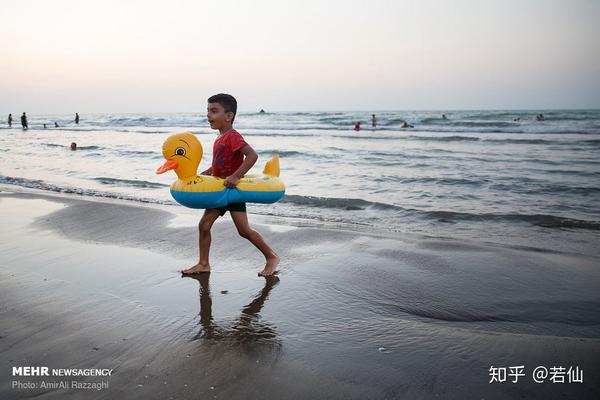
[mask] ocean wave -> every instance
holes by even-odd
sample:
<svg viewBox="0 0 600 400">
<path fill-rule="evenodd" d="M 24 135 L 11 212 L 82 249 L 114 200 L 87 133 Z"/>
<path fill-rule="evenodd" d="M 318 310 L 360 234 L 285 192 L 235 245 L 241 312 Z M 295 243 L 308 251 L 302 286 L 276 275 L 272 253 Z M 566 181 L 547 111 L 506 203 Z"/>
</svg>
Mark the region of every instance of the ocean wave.
<svg viewBox="0 0 600 400">
<path fill-rule="evenodd" d="M 281 202 L 313 207 L 330 208 L 348 210 L 362 210 L 367 208 L 371 208 L 383 210 L 391 210 L 395 209 L 399 210 L 403 210 L 402 208 L 390 204 L 366 201 L 362 199 L 344 198 L 331 198 L 311 196 L 293 195 L 285 195 Z"/>
<path fill-rule="evenodd" d="M 59 126 L 58 128 L 51 127 L 47 128 L 38 127 L 37 129 L 50 132 L 53 131 L 57 131 L 78 132 L 101 132 L 106 131 L 111 129 L 109 129 L 96 127 L 90 128 L 77 127 L 69 128 L 63 126 Z M 35 127 L 31 127 L 28 129 L 35 129 Z"/>
<path fill-rule="evenodd" d="M 477 128 L 508 128 L 516 126 L 519 126 L 519 123 L 511 122 L 507 122 L 495 121 L 491 122 L 477 121 L 452 121 L 447 124 L 454 127 Z"/>
<path fill-rule="evenodd" d="M 438 185 L 461 186 L 480 186 L 490 181 L 484 178 L 475 180 L 476 179 L 456 178 L 430 177 L 421 177 L 419 178 L 401 178 L 397 179 L 398 182 L 404 184 L 423 184 Z"/>
<path fill-rule="evenodd" d="M 316 137 L 321 136 L 323 135 L 315 134 L 301 134 L 295 133 L 295 134 L 273 133 L 265 133 L 262 132 L 258 133 L 245 133 L 244 136 L 251 136 L 272 137 Z"/>
<path fill-rule="evenodd" d="M 449 120 L 446 120 L 440 117 L 430 117 L 428 118 L 424 118 L 419 121 L 422 124 L 430 124 L 443 123 Z"/>
<path fill-rule="evenodd" d="M 84 196 L 105 198 L 118 199 L 144 203 L 171 205 L 175 205 L 175 201 L 165 201 L 157 199 L 130 195 L 119 193 L 109 192 L 82 188 L 65 185 L 57 185 L 41 180 L 13 177 L 0 175 L 0 183 L 14 185 L 22 187 L 48 191 L 52 192 L 68 194 L 74 194 Z"/>
<path fill-rule="evenodd" d="M 272 150 L 266 149 L 268 150 L 260 150 L 259 152 L 259 156 L 266 157 L 271 157 L 275 155 L 278 155 L 283 158 L 286 157 L 304 157 L 309 156 L 309 154 L 305 152 L 294 151 Z"/>
<path fill-rule="evenodd" d="M 546 169 L 544 170 L 538 170 L 540 174 L 564 175 L 569 175 L 585 177 L 600 177 L 600 171 L 584 171 L 578 170 L 550 169 Z"/>
<path fill-rule="evenodd" d="M 567 194 L 585 196 L 595 194 L 600 194 L 600 187 L 592 186 L 571 186 L 559 184 L 530 184 L 518 182 L 524 180 L 521 178 L 512 183 L 505 184 L 501 183 L 497 183 L 490 186 L 490 189 L 501 191 L 508 191 L 520 194 L 536 194 L 547 195 L 558 194 L 562 196 Z"/>
<path fill-rule="evenodd" d="M 117 150 L 118 153 L 123 156 L 128 157 L 138 157 L 151 158 L 162 159 L 163 157 L 162 153 L 159 151 L 127 150 Z"/>
<path fill-rule="evenodd" d="M 507 138 L 505 139 L 482 139 L 483 142 L 503 144 L 541 144 L 545 145 L 550 144 L 561 144 L 565 142 L 542 139 L 523 139 Z"/>
<path fill-rule="evenodd" d="M 581 144 L 585 144 L 597 146 L 600 146 L 600 139 L 593 139 L 589 140 L 584 140 L 577 143 Z"/>
<path fill-rule="evenodd" d="M 153 131 L 147 130 L 132 130 L 127 132 L 133 132 L 145 134 L 160 134 L 171 133 L 170 131 L 158 130 L 151 130 Z"/>
<path fill-rule="evenodd" d="M 547 228 L 575 229 L 600 230 L 600 221 L 588 221 L 551 215 L 541 214 L 506 214 L 484 213 L 479 214 L 473 213 L 466 213 L 447 211 L 416 211 L 429 219 L 436 219 L 441 222 L 466 221 L 491 222 L 505 222 L 528 223 L 532 225 Z"/>
<path fill-rule="evenodd" d="M 459 119 L 472 120 L 496 120 L 508 119 L 513 120 L 517 118 L 524 120 L 528 118 L 533 119 L 540 113 L 538 112 L 508 111 L 500 111 L 502 112 L 494 111 L 480 111 L 478 112 L 468 112 L 463 114 L 458 117 Z M 447 113 L 448 120 L 452 120 L 457 118 L 451 113 Z"/>
<path fill-rule="evenodd" d="M 490 213 L 472 213 L 437 210 L 421 210 L 404 208 L 396 205 L 353 198 L 331 198 L 296 195 L 286 195 L 280 202 L 294 204 L 302 206 L 337 209 L 352 211 L 358 211 L 368 209 L 383 210 L 401 212 L 404 216 L 446 223 L 471 221 L 475 222 L 526 223 L 535 226 L 554 229 L 573 229 L 600 230 L 600 221 L 590 221 L 544 214 Z"/>
<path fill-rule="evenodd" d="M 125 186 L 129 186 L 143 188 L 160 188 L 167 187 L 170 185 L 159 183 L 140 180 L 119 179 L 115 178 L 103 177 L 97 177 L 92 179 L 103 184 L 110 185 Z"/>
<path fill-rule="evenodd" d="M 461 141 L 468 141 L 473 142 L 481 140 L 477 137 L 465 136 L 416 136 L 412 135 L 404 137 L 404 139 L 413 140 L 436 141 L 446 142 Z"/>
</svg>

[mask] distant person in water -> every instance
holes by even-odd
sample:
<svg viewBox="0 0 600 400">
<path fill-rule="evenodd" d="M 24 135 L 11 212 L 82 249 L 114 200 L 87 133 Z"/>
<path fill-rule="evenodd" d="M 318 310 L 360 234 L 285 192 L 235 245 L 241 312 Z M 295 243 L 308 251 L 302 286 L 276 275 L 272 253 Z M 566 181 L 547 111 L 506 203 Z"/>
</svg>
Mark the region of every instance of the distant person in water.
<svg viewBox="0 0 600 400">
<path fill-rule="evenodd" d="M 78 124 L 79 124 L 80 117 L 79 116 L 77 112 L 75 115 L 75 123 Z"/>
<path fill-rule="evenodd" d="M 74 142 L 72 142 L 70 146 L 70 148 L 73 152 L 74 151 L 77 149 L 77 144 Z"/>
<path fill-rule="evenodd" d="M 27 117 L 25 112 L 24 111 L 21 117 L 21 121 L 22 127 L 25 131 L 26 130 L 28 129 L 28 124 Z"/>
<path fill-rule="evenodd" d="M 446 120 L 447 118 L 445 114 L 442 114 L 442 119 Z"/>
<path fill-rule="evenodd" d="M 44 130 L 45 129 L 47 128 L 47 124 L 45 122 L 43 125 Z"/>
<path fill-rule="evenodd" d="M 11 112 L 8 117 L 8 122 L 9 128 L 12 127 L 12 123 L 13 119 Z"/>
<path fill-rule="evenodd" d="M 521 120 L 520 117 L 516 117 L 518 118 L 514 118 L 513 121 L 515 122 L 519 122 Z"/>
<path fill-rule="evenodd" d="M 54 125 L 55 128 L 58 128 L 59 126 L 57 122 L 55 122 Z"/>
<path fill-rule="evenodd" d="M 265 113 L 265 110 L 263 109 L 261 109 L 259 113 Z"/>
<path fill-rule="evenodd" d="M 414 128 L 414 126 L 410 124 L 405 121 L 401 127 L 402 128 Z"/>
<path fill-rule="evenodd" d="M 540 122 L 545 120 L 544 116 L 542 115 L 544 114 L 539 114 L 536 118 L 536 120 Z"/>
<path fill-rule="evenodd" d="M 374 129 L 377 125 L 376 121 L 376 117 L 375 114 L 372 114 L 372 126 Z"/>
<path fill-rule="evenodd" d="M 356 122 L 356 123 L 353 129 L 355 130 L 353 131 L 360 131 L 361 127 L 361 122 L 360 121 Z"/>
</svg>

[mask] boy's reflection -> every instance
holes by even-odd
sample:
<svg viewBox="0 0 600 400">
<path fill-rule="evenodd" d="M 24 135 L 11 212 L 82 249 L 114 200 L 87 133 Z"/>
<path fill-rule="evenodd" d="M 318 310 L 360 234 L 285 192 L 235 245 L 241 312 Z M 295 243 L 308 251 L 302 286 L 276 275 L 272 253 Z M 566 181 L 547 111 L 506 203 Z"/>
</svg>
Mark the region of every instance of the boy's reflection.
<svg viewBox="0 0 600 400">
<path fill-rule="evenodd" d="M 278 276 L 269 276 L 265 277 L 265 285 L 252 302 L 242 308 L 240 317 L 229 324 L 223 323 L 216 324 L 212 316 L 212 302 L 209 283 L 210 273 L 203 274 L 188 275 L 184 276 L 198 280 L 200 286 L 200 321 L 201 329 L 193 339 L 207 339 L 219 341 L 228 341 L 237 344 L 265 343 L 274 344 L 278 342 L 275 327 L 260 320 L 260 312 L 271 290 L 278 284 L 279 280 Z"/>
</svg>

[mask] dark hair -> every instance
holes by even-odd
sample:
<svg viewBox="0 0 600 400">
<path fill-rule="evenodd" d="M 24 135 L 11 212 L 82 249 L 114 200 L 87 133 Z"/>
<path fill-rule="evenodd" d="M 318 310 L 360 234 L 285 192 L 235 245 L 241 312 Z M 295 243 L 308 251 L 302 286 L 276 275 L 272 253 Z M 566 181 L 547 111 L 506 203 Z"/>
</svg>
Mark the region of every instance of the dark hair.
<svg viewBox="0 0 600 400">
<path fill-rule="evenodd" d="M 208 103 L 218 103 L 224 108 L 225 112 L 232 112 L 234 115 L 232 122 L 234 121 L 237 110 L 237 102 L 235 98 L 229 94 L 219 93 L 208 98 Z"/>
</svg>

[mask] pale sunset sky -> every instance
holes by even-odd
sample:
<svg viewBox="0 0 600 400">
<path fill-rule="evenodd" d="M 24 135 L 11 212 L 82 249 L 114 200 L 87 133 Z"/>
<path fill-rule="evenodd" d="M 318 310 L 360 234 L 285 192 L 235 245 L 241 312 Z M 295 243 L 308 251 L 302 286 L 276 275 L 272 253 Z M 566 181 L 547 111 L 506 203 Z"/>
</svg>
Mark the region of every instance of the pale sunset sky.
<svg viewBox="0 0 600 400">
<path fill-rule="evenodd" d="M 264 108 L 270 111 L 464 109 L 600 108 L 600 0 L 554 0 L 342 1 L 191 1 L 93 1 L 32 1 L 0 0 L 0 112 L 31 113 L 151 112 L 204 112 L 208 95 L 223 91 L 237 96 L 242 112 Z"/>
</svg>

